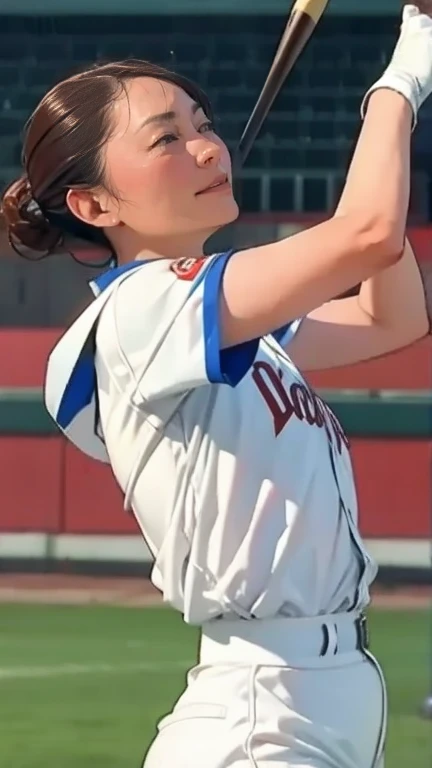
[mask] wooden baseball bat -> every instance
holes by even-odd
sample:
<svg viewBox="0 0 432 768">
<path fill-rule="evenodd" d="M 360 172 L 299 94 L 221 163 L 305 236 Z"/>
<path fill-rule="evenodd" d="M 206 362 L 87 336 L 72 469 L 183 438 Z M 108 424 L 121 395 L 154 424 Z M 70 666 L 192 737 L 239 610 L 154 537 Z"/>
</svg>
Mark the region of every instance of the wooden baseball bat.
<svg viewBox="0 0 432 768">
<path fill-rule="evenodd" d="M 254 109 L 241 137 L 237 151 L 237 162 L 240 167 L 244 164 L 268 114 L 281 88 L 305 47 L 330 0 L 296 0 L 289 17 L 270 70 Z"/>
</svg>

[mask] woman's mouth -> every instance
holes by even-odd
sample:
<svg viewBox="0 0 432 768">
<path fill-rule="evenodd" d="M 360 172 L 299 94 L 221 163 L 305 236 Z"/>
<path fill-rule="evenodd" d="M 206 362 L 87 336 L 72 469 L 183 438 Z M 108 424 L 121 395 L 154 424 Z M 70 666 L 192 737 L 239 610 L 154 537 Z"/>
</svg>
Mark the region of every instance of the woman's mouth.
<svg viewBox="0 0 432 768">
<path fill-rule="evenodd" d="M 202 190 L 197 193 L 197 195 L 211 194 L 221 192 L 225 192 L 231 189 L 231 185 L 226 174 L 217 177 L 209 186 Z"/>
</svg>

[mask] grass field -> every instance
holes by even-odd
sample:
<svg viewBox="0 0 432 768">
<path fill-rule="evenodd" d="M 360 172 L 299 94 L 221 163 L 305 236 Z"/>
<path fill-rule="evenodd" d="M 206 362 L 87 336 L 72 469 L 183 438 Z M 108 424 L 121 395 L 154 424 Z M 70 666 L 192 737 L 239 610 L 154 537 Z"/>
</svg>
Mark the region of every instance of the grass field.
<svg viewBox="0 0 432 768">
<path fill-rule="evenodd" d="M 163 608 L 138 609 L 106 606 L 68 607 L 29 605 L 0 605 L 0 766 L 23 768 L 139 768 L 145 750 L 154 733 L 155 721 L 168 710 L 182 688 L 186 668 L 195 659 L 196 633 L 183 625 L 179 617 Z M 371 613 L 372 649 L 382 660 L 389 683 L 391 713 L 387 768 L 426 768 L 432 764 L 432 723 L 423 721 L 418 716 L 419 707 L 429 689 L 430 655 L 429 613 L 420 610 L 407 612 L 377 611 Z"/>
</svg>

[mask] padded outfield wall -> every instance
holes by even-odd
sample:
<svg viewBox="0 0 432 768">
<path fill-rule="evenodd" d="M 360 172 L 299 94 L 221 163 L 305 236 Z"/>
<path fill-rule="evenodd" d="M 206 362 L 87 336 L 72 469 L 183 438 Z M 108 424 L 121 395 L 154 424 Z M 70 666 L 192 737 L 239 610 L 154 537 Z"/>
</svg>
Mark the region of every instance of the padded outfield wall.
<svg viewBox="0 0 432 768">
<path fill-rule="evenodd" d="M 139 535 L 133 516 L 123 511 L 121 495 L 107 466 L 92 461 L 73 448 L 56 432 L 43 407 L 40 390 L 3 390 L 0 399 L 0 464 L 2 468 L 2 482 L 0 486 L 0 562 L 3 569 L 28 567 L 50 569 L 57 567 L 94 569 L 95 565 L 109 571 L 142 572 L 148 570 L 149 555 Z M 416 580 L 430 580 L 430 516 L 432 449 L 431 396 L 373 397 L 363 394 L 341 395 L 327 392 L 326 399 L 340 419 L 350 440 L 360 501 L 360 528 L 379 563 L 388 569 L 405 570 L 404 577 Z M 17 337 L 15 350 L 21 342 Z"/>
</svg>

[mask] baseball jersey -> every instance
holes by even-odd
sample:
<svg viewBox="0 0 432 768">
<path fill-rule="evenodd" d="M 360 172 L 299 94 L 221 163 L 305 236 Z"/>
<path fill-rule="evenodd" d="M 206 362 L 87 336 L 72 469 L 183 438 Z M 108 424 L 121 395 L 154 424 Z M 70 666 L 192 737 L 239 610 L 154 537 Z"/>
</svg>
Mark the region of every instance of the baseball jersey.
<svg viewBox="0 0 432 768">
<path fill-rule="evenodd" d="M 92 286 L 97 297 L 65 334 L 49 358 L 45 391 L 47 408 L 67 437 L 90 456 L 109 462 L 125 498 L 125 508 L 132 510 L 154 559 L 152 580 L 167 602 L 181 611 L 187 623 L 198 624 L 221 615 L 264 618 L 280 614 L 298 617 L 361 609 L 369 602 L 369 587 L 378 570 L 362 543 L 357 526 L 357 501 L 347 438 L 338 419 L 308 384 L 285 351 L 301 322 L 297 321 L 264 337 L 222 350 L 218 297 L 230 252 L 201 259 L 140 261 L 106 273 Z"/>
</svg>

